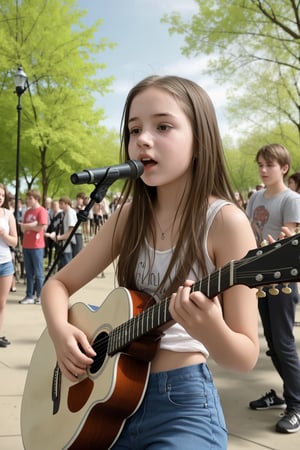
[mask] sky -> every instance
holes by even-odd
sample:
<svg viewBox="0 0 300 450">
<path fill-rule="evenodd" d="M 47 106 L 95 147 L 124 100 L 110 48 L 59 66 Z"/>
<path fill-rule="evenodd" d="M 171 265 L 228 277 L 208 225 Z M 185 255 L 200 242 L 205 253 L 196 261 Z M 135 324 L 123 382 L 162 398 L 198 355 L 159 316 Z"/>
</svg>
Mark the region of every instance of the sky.
<svg viewBox="0 0 300 450">
<path fill-rule="evenodd" d="M 170 74 L 182 76 L 191 79 L 201 85 L 210 96 L 215 106 L 222 136 L 228 133 L 225 116 L 226 98 L 225 88 L 216 85 L 213 79 L 203 75 L 206 58 L 195 57 L 187 58 L 181 54 L 181 48 L 184 43 L 184 37 L 176 34 L 170 35 L 168 29 L 168 24 L 159 23 L 165 13 L 176 11 L 185 17 L 191 17 L 197 10 L 197 3 L 193 0 L 78 0 L 79 7 L 88 11 L 83 21 L 88 25 L 92 25 L 97 19 L 102 19 L 103 23 L 99 29 L 99 37 L 104 37 L 118 45 L 112 50 L 108 50 L 99 54 L 99 61 L 104 62 L 107 66 L 105 70 L 101 71 L 101 76 L 114 76 L 115 80 L 111 87 L 113 92 L 102 97 L 97 97 L 97 105 L 104 108 L 106 116 L 104 124 L 109 128 L 119 129 L 123 107 L 128 91 L 139 81 L 149 75 L 155 74 L 160 75 Z"/>
</svg>

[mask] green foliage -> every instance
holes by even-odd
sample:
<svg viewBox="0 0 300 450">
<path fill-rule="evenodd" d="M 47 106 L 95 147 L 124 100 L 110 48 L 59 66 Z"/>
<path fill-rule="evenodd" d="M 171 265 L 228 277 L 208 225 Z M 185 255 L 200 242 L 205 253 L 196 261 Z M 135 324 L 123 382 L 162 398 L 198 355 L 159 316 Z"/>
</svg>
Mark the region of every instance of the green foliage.
<svg viewBox="0 0 300 450">
<path fill-rule="evenodd" d="M 0 178 L 8 183 L 15 179 L 17 116 L 16 112 L 17 96 L 13 95 L 14 88 L 13 75 L 20 63 L 28 76 L 28 88 L 21 98 L 22 108 L 21 116 L 20 175 L 29 187 L 33 185 L 41 189 L 44 198 L 55 193 L 65 194 L 73 190 L 70 186 L 70 174 L 84 167 L 100 166 L 104 163 L 115 163 L 119 148 L 115 132 L 108 133 L 101 124 L 104 118 L 104 111 L 95 105 L 95 94 L 105 95 L 109 90 L 113 78 L 101 78 L 101 71 L 106 65 L 98 62 L 99 54 L 115 46 L 104 38 L 96 41 L 95 34 L 101 25 L 101 20 L 88 28 L 82 22 L 85 12 L 78 9 L 76 0 L 0 0 L 1 23 L 0 32 L 0 88 L 1 134 L 0 151 L 3 156 L 0 171 Z M 98 143 L 106 142 L 105 148 Z"/>
<path fill-rule="evenodd" d="M 185 20 L 176 12 L 164 16 L 161 22 L 168 23 L 170 33 L 184 34 L 185 44 L 181 52 L 189 57 L 199 57 L 209 55 L 208 73 L 220 83 L 226 82 L 231 88 L 228 92 L 228 115 L 232 128 L 239 137 L 238 141 L 225 146 L 233 184 L 241 189 L 248 189 L 248 183 L 255 186 L 256 166 L 250 160 L 250 153 L 254 155 L 257 149 L 268 142 L 279 142 L 287 146 L 292 155 L 293 165 L 292 169 L 299 170 L 300 164 L 299 156 L 300 132 L 300 84 L 299 80 L 300 62 L 299 44 L 300 40 L 300 3 L 294 0 L 273 0 L 269 2 L 258 0 L 237 0 L 233 2 L 222 0 L 212 0 L 208 2 L 195 0 L 198 6 L 198 12 L 192 16 L 190 20 Z M 247 168 L 252 171 L 254 175 L 247 175 Z"/>
</svg>

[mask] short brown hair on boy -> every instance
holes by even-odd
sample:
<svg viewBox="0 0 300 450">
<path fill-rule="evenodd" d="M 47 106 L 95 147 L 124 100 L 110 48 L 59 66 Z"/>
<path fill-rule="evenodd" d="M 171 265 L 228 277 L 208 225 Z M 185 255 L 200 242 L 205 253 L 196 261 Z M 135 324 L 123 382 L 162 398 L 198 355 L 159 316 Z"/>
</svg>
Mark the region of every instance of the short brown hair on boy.
<svg viewBox="0 0 300 450">
<path fill-rule="evenodd" d="M 275 143 L 271 144 L 268 144 L 264 146 L 259 149 L 256 155 L 256 161 L 258 164 L 258 160 L 260 156 L 264 158 L 264 160 L 268 161 L 269 162 L 276 160 L 282 168 L 284 165 L 288 165 L 288 169 L 285 175 L 287 174 L 290 168 L 291 164 L 291 157 L 289 152 L 283 145 Z"/>
<path fill-rule="evenodd" d="M 72 204 L 71 199 L 67 196 L 61 196 L 63 197 L 59 198 L 59 202 L 62 202 L 67 204 L 71 206 Z"/>
<path fill-rule="evenodd" d="M 39 202 L 40 202 L 41 198 L 40 192 L 37 190 L 33 189 L 28 191 L 27 190 L 26 197 L 32 197 Z"/>
</svg>

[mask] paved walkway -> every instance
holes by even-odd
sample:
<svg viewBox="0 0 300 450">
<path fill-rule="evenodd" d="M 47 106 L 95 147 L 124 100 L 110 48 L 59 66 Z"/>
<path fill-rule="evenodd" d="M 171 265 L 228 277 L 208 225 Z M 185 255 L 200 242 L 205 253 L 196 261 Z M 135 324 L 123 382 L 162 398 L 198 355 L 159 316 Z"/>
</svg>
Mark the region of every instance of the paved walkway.
<svg viewBox="0 0 300 450">
<path fill-rule="evenodd" d="M 229 450 L 259 450 L 263 449 L 284 450 L 298 450 L 300 442 L 300 432 L 289 435 L 282 435 L 274 432 L 274 425 L 279 417 L 280 410 L 274 410 L 262 412 L 251 411 L 247 406 L 249 401 L 263 394 L 272 387 L 281 393 L 281 381 L 274 371 L 269 359 L 265 354 L 265 343 L 261 332 L 261 355 L 257 366 L 251 373 L 242 375 L 228 372 L 218 367 L 214 362 L 210 360 L 210 366 L 220 393 L 229 431 Z M 0 348 L 0 450 L 23 450 L 23 445 L 20 430 L 20 409 L 25 380 L 33 349 L 41 333 L 45 327 L 45 322 L 39 305 L 19 305 L 17 301 L 24 296 L 24 284 L 17 284 L 17 292 L 10 294 L 7 306 L 4 330 L 7 337 L 11 340 L 12 344 L 6 348 Z M 101 302 L 114 287 L 114 274 L 111 267 L 105 274 L 105 278 L 96 278 L 88 286 L 73 297 L 74 301 L 82 301 L 96 304 Z M 295 333 L 300 344 L 300 327 L 295 327 Z M 300 306 L 296 319 L 300 320 Z"/>
</svg>

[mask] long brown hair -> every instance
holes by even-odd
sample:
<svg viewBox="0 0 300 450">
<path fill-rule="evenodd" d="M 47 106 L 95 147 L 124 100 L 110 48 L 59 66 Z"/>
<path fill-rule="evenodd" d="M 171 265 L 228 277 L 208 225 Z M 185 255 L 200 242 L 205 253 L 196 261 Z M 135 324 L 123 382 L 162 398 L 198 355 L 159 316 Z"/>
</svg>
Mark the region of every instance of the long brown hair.
<svg viewBox="0 0 300 450">
<path fill-rule="evenodd" d="M 129 136 L 128 122 L 131 104 L 136 95 L 150 87 L 163 89 L 172 95 L 181 105 L 191 124 L 193 132 L 193 153 L 192 170 L 193 178 L 188 187 L 189 191 L 180 224 L 179 238 L 175 246 L 168 270 L 157 291 L 169 280 L 172 269 L 176 268 L 176 275 L 165 295 L 169 295 L 181 285 L 196 262 L 204 274 L 208 274 L 203 253 L 203 244 L 206 227 L 206 216 L 208 205 L 208 199 L 210 195 L 225 199 L 235 203 L 235 198 L 228 179 L 223 149 L 214 108 L 209 96 L 202 88 L 192 81 L 175 76 L 150 76 L 138 83 L 129 93 L 124 108 L 121 127 L 121 143 L 120 158 L 122 162 L 129 159 L 128 148 Z M 117 276 L 119 284 L 136 290 L 135 272 L 138 256 L 145 243 L 146 236 L 150 233 L 155 237 L 154 216 L 154 206 L 157 194 L 156 187 L 147 186 L 140 178 L 136 180 L 129 180 L 125 183 L 123 191 L 123 201 L 131 197 L 131 209 L 125 228 L 117 268 Z"/>
<path fill-rule="evenodd" d="M 4 202 L 2 207 L 8 209 L 10 208 L 9 201 L 9 197 L 8 192 L 5 186 L 1 183 L 0 184 L 0 188 L 4 190 Z"/>
</svg>

